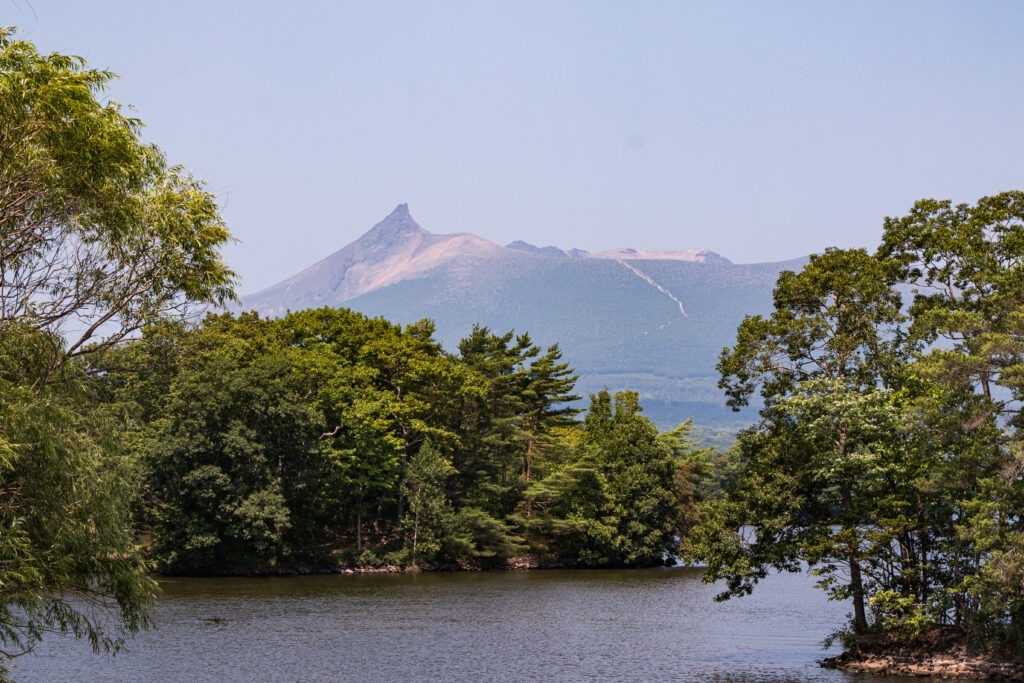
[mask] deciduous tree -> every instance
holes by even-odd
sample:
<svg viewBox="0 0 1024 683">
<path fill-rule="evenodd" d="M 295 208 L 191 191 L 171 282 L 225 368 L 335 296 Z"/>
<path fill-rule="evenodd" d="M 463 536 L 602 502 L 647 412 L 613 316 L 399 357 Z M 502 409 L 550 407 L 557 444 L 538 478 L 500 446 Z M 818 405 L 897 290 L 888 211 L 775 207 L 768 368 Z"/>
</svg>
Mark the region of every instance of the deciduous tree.
<svg viewBox="0 0 1024 683">
<path fill-rule="evenodd" d="M 84 380 L 98 351 L 126 339 L 151 320 L 186 313 L 193 304 L 222 303 L 232 296 L 234 275 L 221 260 L 219 248 L 230 238 L 213 196 L 182 168 L 168 164 L 160 150 L 139 140 L 141 124 L 116 103 L 100 100 L 113 74 L 89 68 L 81 58 L 57 54 L 43 55 L 9 28 L 0 31 L 0 556 L 0 657 L 31 648 L 46 631 L 57 630 L 87 637 L 95 647 L 117 647 L 123 635 L 143 626 L 153 587 L 133 543 L 128 510 L 133 472 L 112 434 L 116 421 L 97 408 Z M 89 604 L 105 607 L 114 615 L 115 629 L 94 617 Z"/>
</svg>

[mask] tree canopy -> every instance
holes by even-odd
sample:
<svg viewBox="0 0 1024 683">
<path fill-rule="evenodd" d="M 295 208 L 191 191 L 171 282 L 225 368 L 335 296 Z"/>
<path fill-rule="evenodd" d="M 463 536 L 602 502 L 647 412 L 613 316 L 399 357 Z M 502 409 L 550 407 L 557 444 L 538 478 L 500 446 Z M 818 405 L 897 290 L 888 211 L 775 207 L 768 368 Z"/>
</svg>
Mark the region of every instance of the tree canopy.
<svg viewBox="0 0 1024 683">
<path fill-rule="evenodd" d="M 185 315 L 194 305 L 221 304 L 233 296 L 234 274 L 221 259 L 219 248 L 230 239 L 212 194 L 180 167 L 168 164 L 160 150 L 140 139 L 141 122 L 128 116 L 119 104 L 101 99 L 114 74 L 90 68 L 81 58 L 57 54 L 43 55 L 9 28 L 0 30 L 0 659 L 30 649 L 47 630 L 86 636 L 96 648 L 117 648 L 123 636 L 145 625 L 154 586 L 133 540 L 130 508 L 138 472 L 119 436 L 123 418 L 98 399 L 91 378 L 99 354 L 155 320 Z M 113 613 L 113 628 L 98 614 Z"/>
<path fill-rule="evenodd" d="M 433 341 L 429 322 L 403 327 L 342 309 L 321 308 L 266 321 L 252 313 L 211 315 L 199 327 L 152 326 L 142 343 L 117 348 L 103 357 L 101 386 L 108 404 L 136 417 L 128 438 L 141 465 L 148 496 L 138 515 L 153 530 L 153 557 L 164 572 L 225 573 L 270 571 L 277 567 L 325 567 L 382 563 L 442 567 L 501 567 L 526 554 L 545 564 L 636 565 L 659 563 L 675 548 L 689 480 L 676 476 L 689 465 L 691 446 L 680 435 L 664 436 L 642 415 L 635 394 L 594 396 L 587 420 L 575 421 L 574 375 L 555 345 L 543 350 L 526 335 L 500 334 L 474 327 L 454 356 Z M 568 485 L 584 472 L 595 473 L 598 489 Z M 577 536 L 565 530 L 582 525 L 604 531 Z"/>
<path fill-rule="evenodd" d="M 739 327 L 736 345 L 723 351 L 719 365 L 722 386 L 734 406 L 745 405 L 756 390 L 765 399 L 760 422 L 741 434 L 736 448 L 740 464 L 723 497 L 704 505 L 702 523 L 689 542 L 692 553 L 708 563 L 707 579 L 726 579 L 725 596 L 748 593 L 772 569 L 798 570 L 806 563 L 834 598 L 853 601 L 852 634 L 880 631 L 908 635 L 934 626 L 955 628 L 980 645 L 1024 652 L 1022 534 L 1021 381 L 1024 358 L 1024 193 L 1013 191 L 954 207 L 949 201 L 920 200 L 906 217 L 886 219 L 882 244 L 874 255 L 862 250 L 827 250 L 798 273 L 782 273 L 775 290 L 775 310 L 770 317 L 748 317 Z"/>
</svg>

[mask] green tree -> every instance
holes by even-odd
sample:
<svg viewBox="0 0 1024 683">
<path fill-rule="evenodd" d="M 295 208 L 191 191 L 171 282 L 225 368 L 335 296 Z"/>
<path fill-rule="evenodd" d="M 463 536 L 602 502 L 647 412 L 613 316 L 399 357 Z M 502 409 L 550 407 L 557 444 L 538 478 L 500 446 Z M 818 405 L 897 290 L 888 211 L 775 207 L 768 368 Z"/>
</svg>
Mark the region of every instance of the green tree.
<svg viewBox="0 0 1024 683">
<path fill-rule="evenodd" d="M 518 441 L 520 434 L 519 424 L 523 407 L 519 389 L 522 368 L 539 353 L 539 348 L 533 345 L 528 335 L 516 335 L 511 331 L 502 335 L 494 334 L 487 327 L 474 326 L 473 331 L 459 343 L 460 360 L 477 375 L 477 381 L 464 391 L 459 432 L 462 436 L 462 444 L 454 455 L 454 463 L 459 473 L 454 482 L 456 499 L 500 519 L 511 513 L 519 500 L 518 488 L 524 467 L 524 457 Z"/>
<path fill-rule="evenodd" d="M 931 619 L 940 623 L 952 622 L 972 632 L 977 642 L 998 643 L 1019 653 L 1024 651 L 1024 597 L 1019 590 L 1024 581 L 1024 528 L 1020 513 L 1024 506 L 1022 426 L 1024 401 L 1024 191 L 1011 191 L 980 199 L 974 206 L 927 199 L 917 202 L 907 216 L 887 219 L 879 256 L 898 265 L 901 280 L 913 289 L 911 334 L 928 345 L 914 370 L 931 388 L 914 407 L 914 418 L 929 431 L 918 430 L 917 437 L 942 458 L 948 514 L 956 522 L 940 541 L 947 556 L 942 584 L 947 601 L 939 601 Z"/>
<path fill-rule="evenodd" d="M 406 544 L 410 554 L 411 564 L 416 565 L 425 559 L 428 563 L 438 559 L 441 553 L 445 535 L 451 532 L 453 525 L 453 513 L 446 495 L 446 481 L 457 470 L 428 442 L 422 446 L 410 460 L 402 490 L 408 501 L 408 508 L 404 522 L 407 528 Z"/>
<path fill-rule="evenodd" d="M 350 310 L 325 308 L 292 314 L 281 320 L 301 354 L 299 358 L 310 381 L 323 424 L 320 447 L 332 463 L 331 479 L 339 512 L 354 531 L 356 550 L 364 548 L 364 519 L 373 514 L 373 530 L 378 541 L 387 540 L 392 532 L 401 535 L 405 497 L 402 487 L 409 461 L 427 439 L 440 448 L 451 448 L 456 437 L 453 432 L 464 374 L 457 364 L 432 338 L 433 326 L 428 320 L 403 328 L 380 319 L 369 319 Z"/>
<path fill-rule="evenodd" d="M 83 59 L 56 54 L 43 55 L 8 28 L 0 31 L 0 379 L 0 635 L 0 658 L 31 648 L 46 631 L 57 630 L 87 637 L 95 647 L 115 648 L 124 636 L 144 625 L 153 587 L 133 543 L 128 512 L 133 471 L 113 433 L 120 426 L 115 416 L 98 407 L 85 380 L 98 351 L 126 339 L 151 320 L 186 313 L 193 304 L 222 303 L 232 296 L 234 274 L 224 265 L 218 250 L 229 238 L 213 196 L 181 168 L 169 165 L 158 148 L 139 141 L 140 121 L 127 117 L 117 103 L 99 101 L 113 74 L 88 68 Z M 113 629 L 89 605 L 114 614 Z"/>
<path fill-rule="evenodd" d="M 216 572 L 253 570 L 301 558 L 308 559 L 321 541 L 317 527 L 322 511 L 320 482 L 327 468 L 317 443 L 322 423 L 309 395 L 309 383 L 296 360 L 297 353 L 281 325 L 249 313 L 236 318 L 230 314 L 209 317 L 204 325 L 179 339 L 181 359 L 157 418 L 150 422 L 144 448 L 148 485 L 155 498 L 154 554 L 164 569 L 176 572 Z"/>
<path fill-rule="evenodd" d="M 155 588 L 132 534 L 131 515 L 136 469 L 115 438 L 119 421 L 99 408 L 77 363 L 64 364 L 59 372 L 49 372 L 47 384 L 34 386 L 32 382 L 53 365 L 52 354 L 62 352 L 62 342 L 39 331 L 0 335 L 0 646 L 0 679 L 5 658 L 30 650 L 48 631 L 86 637 L 94 649 L 117 650 L 124 638 L 148 623 L 147 611 Z"/>
<path fill-rule="evenodd" d="M 828 250 L 799 273 L 783 273 L 775 290 L 775 312 L 768 318 L 747 318 L 739 328 L 736 346 L 723 352 L 720 362 L 721 382 L 733 406 L 742 406 L 757 389 L 765 399 L 761 422 L 740 435 L 736 448 L 741 462 L 723 497 L 703 504 L 701 522 L 687 544 L 708 565 L 707 580 L 726 579 L 726 596 L 748 593 L 771 569 L 799 570 L 806 561 L 833 598 L 853 600 L 853 634 L 876 630 L 900 637 L 935 626 L 953 628 L 983 647 L 1024 652 L 1022 598 L 1022 498 L 1019 427 L 1024 343 L 1024 194 L 1012 192 L 981 199 L 974 207 L 924 199 L 905 217 L 886 219 L 882 245 L 874 257 L 861 250 Z M 915 297 L 905 316 L 898 285 L 909 287 Z"/>
<path fill-rule="evenodd" d="M 829 250 L 811 260 L 802 273 L 782 272 L 774 292 L 775 311 L 769 318 L 747 317 L 739 328 L 735 347 L 724 350 L 718 367 L 731 406 L 743 406 L 758 388 L 765 401 L 761 424 L 742 435 L 737 446 L 746 465 L 727 500 L 710 506 L 704 529 L 715 529 L 698 552 L 708 563 L 707 580 L 728 579 L 728 594 L 744 594 L 772 568 L 796 570 L 801 560 L 815 565 L 835 597 L 852 599 L 855 633 L 868 629 L 868 590 L 864 569 L 864 534 L 873 527 L 873 507 L 885 469 L 882 463 L 890 454 L 897 431 L 889 394 L 904 353 L 899 293 L 894 288 L 894 271 L 862 250 Z M 747 525 L 757 525 L 756 538 L 747 542 L 738 537 Z M 837 583 L 842 568 L 848 577 L 844 584 Z M 700 547 L 705 538 L 699 535 L 693 542 Z"/>
<path fill-rule="evenodd" d="M 104 345 L 114 344 L 158 317 L 183 312 L 191 302 L 224 304 L 233 294 L 234 275 L 222 262 L 219 249 L 230 237 L 213 196 L 179 166 L 169 166 L 159 148 L 140 142 L 141 121 L 126 116 L 119 104 L 97 100 L 114 74 L 87 68 L 81 58 L 55 54 L 41 56 L 30 42 L 16 39 L 11 28 L 0 31 L 0 185 L 0 326 L 14 321 L 65 336 L 65 351 L 50 358 L 55 365 Z"/>
<path fill-rule="evenodd" d="M 549 452 L 560 445 L 554 436 L 559 428 L 568 426 L 581 411 L 573 405 L 580 397 L 572 393 L 577 377 L 567 362 L 562 361 L 562 354 L 556 343 L 520 371 L 519 391 L 520 417 L 517 427 L 517 435 L 523 455 L 522 478 L 527 485 L 533 478 L 538 460 L 542 461 Z"/>
<path fill-rule="evenodd" d="M 546 467 L 561 455 L 562 444 L 557 435 L 560 430 L 573 423 L 573 417 L 581 411 L 572 404 L 579 398 L 572 393 L 576 377 L 555 344 L 542 353 L 527 334 L 494 334 L 487 327 L 475 326 L 470 335 L 460 342 L 460 358 L 476 376 L 477 381 L 465 383 L 459 430 L 461 442 L 455 453 L 455 464 L 459 474 L 454 480 L 456 498 L 465 509 L 462 515 L 468 527 L 477 530 L 478 550 L 501 560 L 521 548 L 522 540 L 519 533 L 531 513 L 531 500 L 522 496 L 532 480 L 545 474 Z"/>
<path fill-rule="evenodd" d="M 974 386 L 982 395 L 994 401 L 993 407 L 1018 421 L 1014 425 L 1024 424 L 1019 409 L 1024 399 L 1024 341 L 1020 330 L 1024 329 L 1024 192 L 1014 191 L 980 199 L 975 206 L 964 204 L 953 207 L 950 201 L 923 200 L 916 203 L 907 217 L 887 218 L 879 256 L 899 266 L 901 280 L 913 288 L 914 298 L 910 310 L 913 320 L 912 334 L 927 342 L 943 341 L 928 350 L 929 361 L 937 363 L 962 386 Z M 996 386 L 1008 392 L 996 397 Z"/>
<path fill-rule="evenodd" d="M 611 535 L 603 539 L 604 547 L 601 551 L 609 564 L 635 565 L 658 564 L 666 555 L 675 552 L 679 530 L 680 492 L 677 485 L 676 472 L 682 454 L 678 449 L 684 446 L 673 432 L 667 437 L 660 437 L 654 424 L 640 414 L 641 410 L 636 392 L 617 392 L 613 399 L 606 390 L 593 397 L 584 421 L 581 445 L 584 451 L 597 462 L 605 486 L 606 500 L 601 515 L 602 521 L 611 531 Z"/>
<path fill-rule="evenodd" d="M 374 339 L 391 338 L 402 333 L 399 327 L 381 319 L 370 319 L 358 313 L 344 309 L 319 308 L 290 314 L 279 322 L 288 330 L 292 343 L 300 352 L 296 358 L 309 382 L 320 416 L 319 446 L 330 464 L 325 483 L 325 495 L 335 509 L 334 529 L 352 528 L 357 553 L 364 549 L 364 522 L 369 515 L 375 515 L 373 526 L 379 541 L 383 533 L 381 525 L 386 523 L 385 509 L 393 511 L 400 493 L 401 475 L 401 442 L 391 435 L 392 424 L 389 413 L 382 409 L 386 396 L 372 385 L 377 371 L 363 360 L 363 350 Z"/>
<path fill-rule="evenodd" d="M 591 566 L 633 566 L 657 564 L 676 550 L 683 517 L 684 497 L 689 494 L 689 482 L 680 480 L 678 476 L 690 455 L 690 444 L 684 439 L 686 427 L 660 436 L 656 427 L 643 416 L 635 392 L 619 392 L 613 397 L 605 390 L 593 396 L 574 448 L 576 454 L 552 469 L 548 476 L 532 484 L 525 494 L 535 513 L 525 522 L 534 543 L 559 560 Z"/>
</svg>

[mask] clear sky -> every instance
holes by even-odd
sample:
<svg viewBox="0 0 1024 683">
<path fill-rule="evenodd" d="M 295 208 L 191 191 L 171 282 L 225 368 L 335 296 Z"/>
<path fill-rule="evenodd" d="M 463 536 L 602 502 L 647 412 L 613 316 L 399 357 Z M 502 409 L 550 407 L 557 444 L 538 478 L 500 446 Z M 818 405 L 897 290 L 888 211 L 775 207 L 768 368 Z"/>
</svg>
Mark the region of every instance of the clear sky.
<svg viewBox="0 0 1024 683">
<path fill-rule="evenodd" d="M 620 246 L 656 249 L 710 248 L 737 262 L 783 260 L 835 246 L 875 246 L 885 215 L 901 215 L 920 197 L 969 201 L 1024 184 L 1024 1 L 896 2 L 636 2 L 584 0 L 365 1 L 288 2 L 0 0 L 0 24 L 16 25 L 43 50 L 77 54 L 120 75 L 111 97 L 135 107 L 152 141 L 209 183 L 239 244 L 225 252 L 247 294 L 279 281 L 357 238 L 401 202 L 407 202 L 415 219 L 431 233 L 472 232 L 501 244 L 516 240 L 598 251 Z"/>
</svg>

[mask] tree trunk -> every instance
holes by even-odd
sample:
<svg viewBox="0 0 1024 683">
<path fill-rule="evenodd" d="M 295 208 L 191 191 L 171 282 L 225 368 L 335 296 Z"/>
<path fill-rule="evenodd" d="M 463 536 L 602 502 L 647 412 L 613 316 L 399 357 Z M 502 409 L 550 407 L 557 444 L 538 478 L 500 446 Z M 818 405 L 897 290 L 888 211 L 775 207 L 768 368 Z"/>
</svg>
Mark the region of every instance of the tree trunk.
<svg viewBox="0 0 1024 683">
<path fill-rule="evenodd" d="M 405 495 L 402 492 L 402 485 L 406 480 L 408 467 L 410 440 L 409 439 L 409 427 L 400 424 L 402 432 L 402 454 L 400 466 L 400 484 L 398 493 L 397 506 L 396 524 L 400 538 L 404 539 L 404 532 L 401 527 L 402 519 L 404 512 Z"/>
<path fill-rule="evenodd" d="M 524 479 L 528 486 L 531 478 L 531 474 L 533 454 L 533 448 L 534 442 L 532 438 L 529 438 L 527 443 L 527 447 L 525 457 L 525 462 Z M 530 518 L 532 506 L 532 501 L 528 497 L 525 501 L 525 517 Z"/>
<path fill-rule="evenodd" d="M 415 567 L 417 563 L 417 553 L 418 531 L 419 523 L 418 525 L 419 515 L 418 511 L 414 516 L 413 534 L 412 543 L 412 563 Z"/>
<path fill-rule="evenodd" d="M 360 502 L 360 506 L 357 507 L 356 516 L 356 529 L 357 551 L 360 552 L 362 551 L 362 539 L 361 526 L 362 522 L 361 505 L 361 500 Z"/>
<path fill-rule="evenodd" d="M 859 554 L 856 550 L 852 550 L 849 555 L 850 579 L 854 611 L 854 630 L 855 634 L 862 634 L 867 632 L 868 626 L 866 618 L 865 603 L 865 599 L 859 559 Z"/>
<path fill-rule="evenodd" d="M 854 610 L 854 634 L 862 634 L 867 632 L 868 626 L 866 617 L 865 600 L 859 553 L 859 540 L 855 540 L 849 549 L 848 559 L 850 574 L 850 585 Z M 848 488 L 844 488 L 842 495 L 842 501 L 845 509 L 848 513 L 853 510 L 852 493 Z"/>
<path fill-rule="evenodd" d="M 524 477 L 526 482 L 529 482 L 531 478 L 534 442 L 533 438 L 529 438 L 527 441 L 527 446 L 525 456 L 525 460 Z"/>
</svg>

